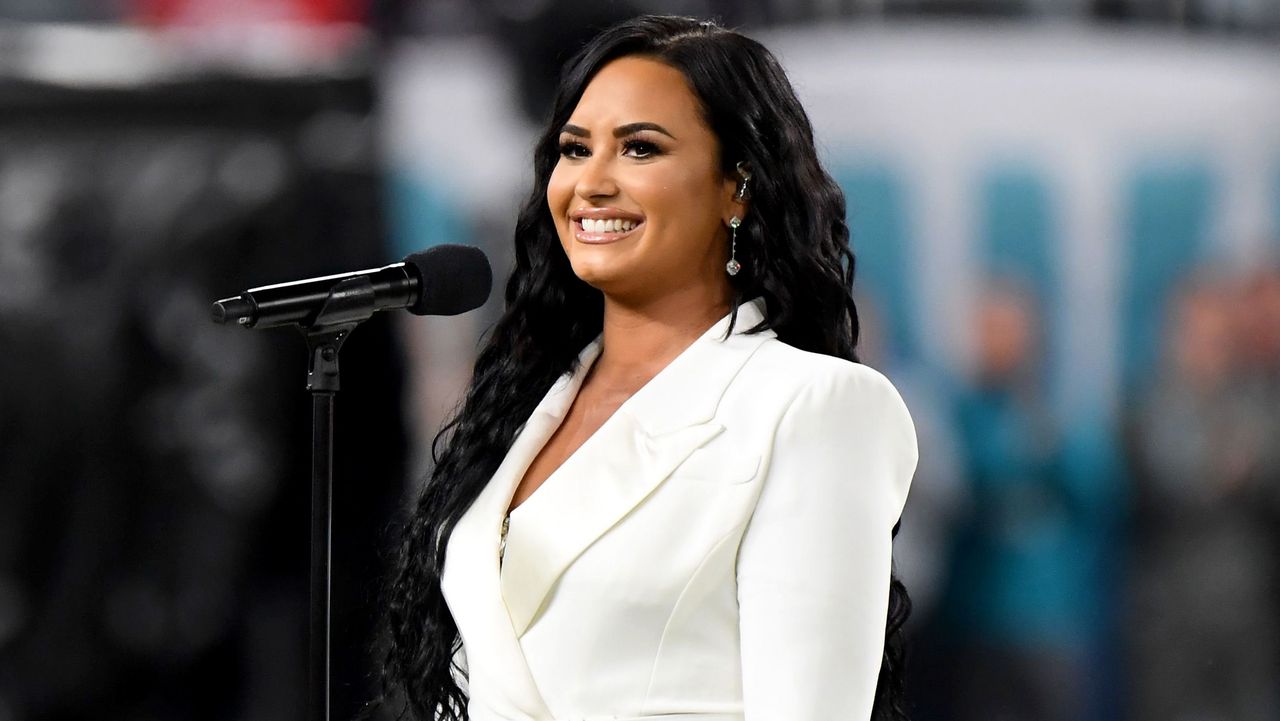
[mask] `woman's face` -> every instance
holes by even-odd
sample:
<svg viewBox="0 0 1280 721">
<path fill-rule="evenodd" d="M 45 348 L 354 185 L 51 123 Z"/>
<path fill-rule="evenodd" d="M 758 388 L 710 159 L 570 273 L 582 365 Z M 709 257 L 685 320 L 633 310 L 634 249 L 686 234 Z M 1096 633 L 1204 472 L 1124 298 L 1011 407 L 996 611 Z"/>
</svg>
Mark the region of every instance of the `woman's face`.
<svg viewBox="0 0 1280 721">
<path fill-rule="evenodd" d="M 561 156 L 548 181 L 547 200 L 563 248 L 578 278 L 616 299 L 642 302 L 674 293 L 694 298 L 707 291 L 715 302 L 727 301 L 730 289 L 724 267 L 728 257 L 727 224 L 732 215 L 744 215 L 743 205 L 734 200 L 735 179 L 720 172 L 719 142 L 701 116 L 698 102 L 680 71 L 647 57 L 629 56 L 607 63 L 589 83 L 560 135 Z"/>
</svg>

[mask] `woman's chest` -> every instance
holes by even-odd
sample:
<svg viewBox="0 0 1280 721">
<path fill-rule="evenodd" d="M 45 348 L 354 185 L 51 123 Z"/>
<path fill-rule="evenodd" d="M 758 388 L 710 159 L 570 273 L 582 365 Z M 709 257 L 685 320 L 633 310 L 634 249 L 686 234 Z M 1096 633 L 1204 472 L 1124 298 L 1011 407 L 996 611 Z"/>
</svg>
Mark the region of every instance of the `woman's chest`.
<svg viewBox="0 0 1280 721">
<path fill-rule="evenodd" d="M 521 477 L 516 487 L 509 507 L 514 510 L 528 499 L 576 453 L 582 446 L 605 426 L 635 389 L 615 388 L 606 389 L 593 387 L 588 384 L 583 387 L 573 400 L 564 418 L 546 442 L 538 451 Z"/>
</svg>

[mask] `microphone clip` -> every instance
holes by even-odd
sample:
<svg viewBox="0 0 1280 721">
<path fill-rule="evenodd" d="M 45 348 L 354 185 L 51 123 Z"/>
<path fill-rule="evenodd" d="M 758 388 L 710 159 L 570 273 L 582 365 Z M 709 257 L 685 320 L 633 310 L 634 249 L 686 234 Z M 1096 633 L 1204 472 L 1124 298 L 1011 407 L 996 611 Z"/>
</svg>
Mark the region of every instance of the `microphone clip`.
<svg viewBox="0 0 1280 721">
<path fill-rule="evenodd" d="M 309 357 L 307 381 L 307 389 L 312 392 L 337 392 L 340 388 L 339 355 L 343 342 L 358 325 L 372 316 L 377 311 L 374 285 L 368 277 L 360 276 L 345 279 L 332 288 L 324 304 L 314 319 L 299 327 L 306 339 Z"/>
</svg>

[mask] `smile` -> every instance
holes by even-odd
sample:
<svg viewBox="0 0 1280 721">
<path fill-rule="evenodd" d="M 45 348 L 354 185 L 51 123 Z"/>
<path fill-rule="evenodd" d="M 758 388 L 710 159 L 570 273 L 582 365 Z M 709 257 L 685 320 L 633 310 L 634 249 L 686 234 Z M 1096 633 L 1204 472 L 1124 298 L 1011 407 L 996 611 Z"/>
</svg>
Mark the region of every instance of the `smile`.
<svg viewBox="0 0 1280 721">
<path fill-rule="evenodd" d="M 635 220 L 627 218 L 584 218 L 572 219 L 574 234 L 577 240 L 586 243 L 608 243 L 623 239 L 631 235 L 644 224 L 644 220 Z"/>
<path fill-rule="evenodd" d="M 599 233 L 614 232 L 625 232 L 633 229 L 638 223 L 632 220 L 619 218 L 607 219 L 599 219 L 583 218 L 578 222 L 585 232 Z"/>
</svg>

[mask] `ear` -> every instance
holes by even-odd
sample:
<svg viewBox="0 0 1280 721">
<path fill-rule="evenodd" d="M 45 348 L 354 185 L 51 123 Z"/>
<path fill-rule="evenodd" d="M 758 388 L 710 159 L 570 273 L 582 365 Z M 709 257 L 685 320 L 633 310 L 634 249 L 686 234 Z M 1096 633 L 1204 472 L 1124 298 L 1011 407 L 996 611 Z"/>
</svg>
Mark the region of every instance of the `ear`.
<svg viewBox="0 0 1280 721">
<path fill-rule="evenodd" d="M 745 219 L 749 210 L 751 194 L 751 183 L 752 173 L 750 164 L 745 161 L 740 161 L 736 164 L 734 172 L 726 176 L 725 183 L 725 188 L 727 192 L 725 207 L 722 213 L 724 223 L 728 225 L 730 218 L 735 216 L 741 219 Z"/>
</svg>

